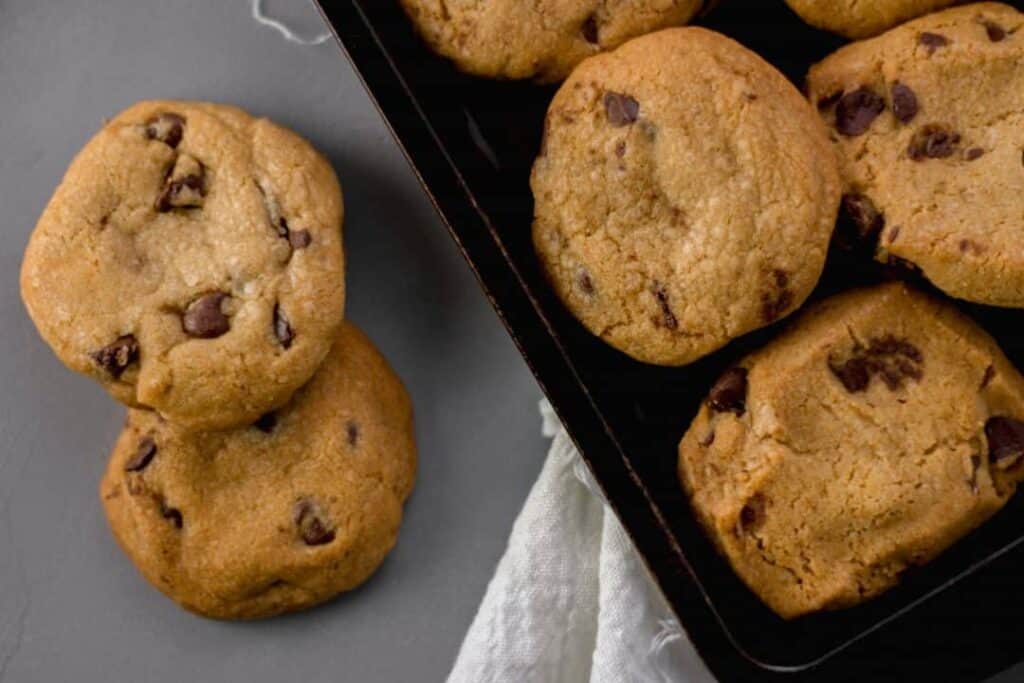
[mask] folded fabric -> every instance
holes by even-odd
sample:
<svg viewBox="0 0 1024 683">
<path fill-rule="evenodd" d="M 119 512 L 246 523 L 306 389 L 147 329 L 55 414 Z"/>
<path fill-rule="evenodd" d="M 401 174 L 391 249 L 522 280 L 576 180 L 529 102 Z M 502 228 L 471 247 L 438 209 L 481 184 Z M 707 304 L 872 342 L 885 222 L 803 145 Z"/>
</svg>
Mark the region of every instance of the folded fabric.
<svg viewBox="0 0 1024 683">
<path fill-rule="evenodd" d="M 703 682 L 714 681 L 654 585 L 617 518 L 608 510 L 582 459 L 546 401 L 541 403 L 545 435 L 554 439 L 543 469 L 513 527 L 506 552 L 501 559 L 448 678 L 448 683 L 546 683 Z"/>
</svg>

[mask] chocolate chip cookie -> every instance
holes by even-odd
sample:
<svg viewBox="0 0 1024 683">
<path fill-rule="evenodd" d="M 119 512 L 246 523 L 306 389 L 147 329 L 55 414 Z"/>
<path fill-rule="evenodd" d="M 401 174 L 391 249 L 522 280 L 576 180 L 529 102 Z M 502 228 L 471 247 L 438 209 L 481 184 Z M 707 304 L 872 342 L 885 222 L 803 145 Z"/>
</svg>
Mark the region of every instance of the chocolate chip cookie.
<svg viewBox="0 0 1024 683">
<path fill-rule="evenodd" d="M 327 353 L 344 313 L 344 263 L 341 238 L 342 203 L 339 185 L 329 163 L 299 136 L 265 119 L 257 119 L 233 107 L 194 102 L 148 101 L 130 107 L 104 126 L 74 160 L 41 217 L 28 245 L 21 272 L 22 297 L 42 336 L 66 365 L 101 382 L 115 398 L 131 406 L 153 408 L 185 429 L 220 428 L 246 423 L 282 403 L 311 376 Z"/>
<path fill-rule="evenodd" d="M 99 492 L 117 542 L 154 586 L 191 611 L 210 617 L 232 619 L 256 618 L 306 608 L 359 585 L 374 572 L 396 541 L 404 502 L 413 485 L 416 458 L 410 401 L 400 381 L 368 339 L 346 322 L 318 373 L 284 407 L 260 417 L 249 427 L 223 432 L 185 433 L 150 411 L 129 410 L 128 421 L 114 449 Z"/>
<path fill-rule="evenodd" d="M 474 0 L 402 0 L 402 5 L 427 43 L 438 53 L 453 60 L 459 68 L 472 74 L 490 77 L 515 79 L 532 78 L 544 81 L 562 80 L 582 59 L 601 51 L 614 48 L 631 38 L 662 28 L 687 23 L 698 11 L 705 0 L 627 0 L 608 3 L 595 0 L 537 0 L 527 3 L 520 0 L 493 0 L 489 2 Z"/>
<path fill-rule="evenodd" d="M 858 39 L 876 35 L 900 23 L 927 13 L 953 5 L 958 0 L 872 0 L 868 2 L 860 0 L 786 0 L 787 4 L 805 21 L 814 26 L 854 39 Z"/>
<path fill-rule="evenodd" d="M 788 332 L 721 375 L 679 446 L 679 473 L 698 519 L 742 579 L 772 609 L 787 619 L 818 610 L 845 607 L 864 601 L 893 586 L 908 567 L 925 563 L 998 511 L 1012 494 L 1024 471 L 1024 380 L 986 333 L 948 304 L 918 293 L 897 282 L 827 299 L 800 318 Z"/>
<path fill-rule="evenodd" d="M 845 187 L 843 231 L 882 261 L 908 263 L 946 293 L 962 299 L 999 306 L 1024 307 L 1024 225 L 1019 201 L 1024 193 L 1024 167 L 1021 155 L 1024 144 L 1024 39 L 1024 15 L 1009 6 L 990 2 L 956 7 L 915 20 L 878 37 L 845 47 L 811 69 L 808 79 L 809 95 L 830 128 Z"/>
<path fill-rule="evenodd" d="M 839 179 L 824 126 L 794 87 L 768 63 L 728 38 L 701 28 L 676 28 L 634 39 L 616 50 L 584 61 L 557 92 L 546 117 L 544 141 L 530 178 L 535 202 L 533 241 L 544 271 L 564 304 L 593 334 L 640 361 L 679 366 L 697 359 L 738 336 L 782 318 L 799 306 L 820 277 L 839 202 Z"/>
</svg>

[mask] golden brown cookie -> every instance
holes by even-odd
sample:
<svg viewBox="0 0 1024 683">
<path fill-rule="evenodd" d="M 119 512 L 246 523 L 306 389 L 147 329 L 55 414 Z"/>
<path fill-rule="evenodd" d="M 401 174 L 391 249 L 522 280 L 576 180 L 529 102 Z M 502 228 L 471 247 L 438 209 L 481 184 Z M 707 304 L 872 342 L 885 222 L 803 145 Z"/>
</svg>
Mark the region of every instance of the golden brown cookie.
<svg viewBox="0 0 1024 683">
<path fill-rule="evenodd" d="M 805 21 L 814 26 L 854 39 L 858 39 L 876 35 L 900 23 L 921 15 L 950 6 L 958 0 L 786 0 L 787 4 Z"/>
<path fill-rule="evenodd" d="M 876 38 L 844 47 L 810 70 L 808 92 L 830 129 L 844 184 L 844 212 L 849 232 L 881 261 L 909 262 L 945 293 L 966 300 L 998 306 L 1024 307 L 1024 229 L 1020 201 L 1024 191 L 1021 152 L 1024 147 L 1024 38 L 1024 14 L 1004 4 L 982 3 L 950 9 L 907 23 Z"/>
<path fill-rule="evenodd" d="M 635 39 L 614 51 L 585 60 L 561 87 L 548 110 L 544 143 L 532 170 L 531 185 L 535 202 L 533 241 L 543 269 L 559 297 L 590 332 L 639 361 L 678 366 L 693 361 L 745 333 L 778 320 L 796 309 L 815 286 L 822 270 L 839 200 L 839 178 L 823 125 L 798 92 L 779 72 L 748 50 L 722 35 L 700 28 L 675 28 Z"/>
<path fill-rule="evenodd" d="M 196 102 L 151 101 L 135 104 L 106 124 L 75 158 L 40 219 L 27 248 L 21 274 L 22 296 L 42 336 L 66 365 L 101 382 L 115 398 L 131 406 L 152 408 L 185 428 L 221 428 L 246 423 L 282 403 L 312 375 L 330 347 L 344 313 L 344 264 L 341 238 L 342 204 L 338 182 L 328 162 L 297 134 L 232 107 Z"/>
<path fill-rule="evenodd" d="M 438 53 L 453 60 L 461 69 L 472 74 L 490 77 L 515 79 L 534 78 L 545 81 L 561 80 L 583 59 L 604 50 L 613 49 L 631 38 L 663 28 L 686 23 L 699 11 L 705 0 L 614 0 L 607 2 L 592 0 L 492 0 L 486 3 L 475 0 L 401 0 L 406 11 L 427 43 Z"/>
<path fill-rule="evenodd" d="M 925 563 L 998 511 L 1012 494 L 1024 470 L 1024 380 L 985 332 L 949 305 L 894 283 L 831 297 L 803 315 L 790 330 L 722 375 L 679 445 L 679 473 L 698 519 L 738 574 L 765 603 L 784 618 L 853 605 L 891 588 L 907 567 Z"/>
<path fill-rule="evenodd" d="M 401 382 L 369 340 L 350 323 L 345 323 L 322 367 L 288 404 L 245 428 L 221 432 L 183 433 L 151 411 L 129 410 L 128 421 L 112 453 L 99 493 L 116 539 L 149 582 L 186 608 L 205 616 L 229 619 L 259 618 L 310 607 L 362 583 L 376 570 L 396 541 L 404 502 L 413 487 L 416 454 L 410 401 Z"/>
</svg>

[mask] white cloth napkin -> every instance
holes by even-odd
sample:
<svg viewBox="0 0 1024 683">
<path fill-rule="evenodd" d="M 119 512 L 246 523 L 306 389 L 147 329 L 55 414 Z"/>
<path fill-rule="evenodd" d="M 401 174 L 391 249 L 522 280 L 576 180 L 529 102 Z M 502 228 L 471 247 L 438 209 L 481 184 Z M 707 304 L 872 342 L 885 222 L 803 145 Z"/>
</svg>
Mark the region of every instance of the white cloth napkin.
<svg viewBox="0 0 1024 683">
<path fill-rule="evenodd" d="M 556 683 L 709 682 L 714 681 L 652 582 L 617 518 L 607 509 L 577 450 L 545 400 L 541 402 L 545 436 L 554 437 L 545 465 L 513 527 L 506 552 L 501 559 L 448 678 L 448 683 Z"/>
</svg>

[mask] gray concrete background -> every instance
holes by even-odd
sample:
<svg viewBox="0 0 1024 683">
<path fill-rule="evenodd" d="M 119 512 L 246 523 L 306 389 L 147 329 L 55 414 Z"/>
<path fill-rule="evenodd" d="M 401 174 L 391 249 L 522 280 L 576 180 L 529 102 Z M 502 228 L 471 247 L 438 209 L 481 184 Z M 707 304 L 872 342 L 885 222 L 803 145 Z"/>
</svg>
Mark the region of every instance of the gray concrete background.
<svg viewBox="0 0 1024 683">
<path fill-rule="evenodd" d="M 297 47 L 249 18 L 248 0 L 0 0 L 0 204 L 4 237 L 0 253 L 0 331 L 0 591 L 0 681 L 7 683 L 198 681 L 439 681 L 446 674 L 547 448 L 539 434 L 538 389 L 334 41 L 315 47 Z M 136 100 L 151 97 L 228 101 L 288 125 L 307 137 L 332 160 L 346 192 L 350 317 L 367 330 L 406 381 L 415 402 L 420 456 L 419 479 L 396 550 L 376 577 L 361 589 L 314 611 L 259 623 L 233 624 L 202 620 L 183 612 L 145 583 L 111 540 L 95 491 L 123 413 L 97 386 L 65 369 L 42 343 L 23 310 L 16 280 L 26 237 L 73 154 L 107 117 Z M 266 10 L 289 16 L 312 35 L 323 30 L 317 12 L 303 0 L 268 0 Z"/>
</svg>

